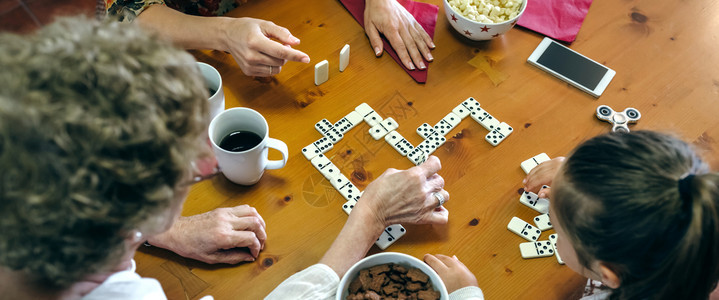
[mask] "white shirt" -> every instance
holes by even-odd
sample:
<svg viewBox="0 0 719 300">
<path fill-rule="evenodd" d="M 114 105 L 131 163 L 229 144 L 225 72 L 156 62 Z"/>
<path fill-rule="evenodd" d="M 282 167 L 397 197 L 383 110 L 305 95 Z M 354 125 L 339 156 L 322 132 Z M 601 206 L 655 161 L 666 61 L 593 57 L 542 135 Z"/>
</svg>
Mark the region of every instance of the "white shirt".
<svg viewBox="0 0 719 300">
<path fill-rule="evenodd" d="M 109 277 L 99 286 L 81 299 L 86 300 L 102 300 L 127 299 L 150 300 L 166 300 L 167 298 L 160 284 L 156 279 L 140 277 L 136 272 L 136 264 L 133 258 L 131 261 L 131 267 L 124 271 L 115 273 Z M 213 300 L 212 296 L 206 296 L 200 300 Z"/>
</svg>

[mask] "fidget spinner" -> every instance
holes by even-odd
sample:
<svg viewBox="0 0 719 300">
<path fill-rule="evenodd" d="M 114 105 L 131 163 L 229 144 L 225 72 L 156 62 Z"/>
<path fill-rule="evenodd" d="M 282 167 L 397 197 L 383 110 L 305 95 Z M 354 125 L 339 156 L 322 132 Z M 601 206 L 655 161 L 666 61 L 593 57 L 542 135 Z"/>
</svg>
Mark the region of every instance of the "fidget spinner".
<svg viewBox="0 0 719 300">
<path fill-rule="evenodd" d="M 606 105 L 600 105 L 596 111 L 596 117 L 600 120 L 602 120 L 612 124 L 613 125 L 612 132 L 628 132 L 630 131 L 627 125 L 629 123 L 635 123 L 641 118 L 641 114 L 637 109 L 633 108 L 627 108 L 621 112 L 617 112 L 613 110 L 613 109 Z"/>
</svg>

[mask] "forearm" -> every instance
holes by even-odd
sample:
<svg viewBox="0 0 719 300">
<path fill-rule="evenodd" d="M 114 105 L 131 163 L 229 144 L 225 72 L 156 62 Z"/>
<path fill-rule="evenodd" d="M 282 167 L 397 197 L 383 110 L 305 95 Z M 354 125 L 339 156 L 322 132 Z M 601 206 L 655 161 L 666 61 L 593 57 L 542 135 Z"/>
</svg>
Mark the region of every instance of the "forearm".
<svg viewBox="0 0 719 300">
<path fill-rule="evenodd" d="M 372 214 L 370 210 L 359 205 L 353 210 L 343 228 L 329 249 L 320 261 L 320 263 L 327 265 L 337 273 L 341 278 L 351 266 L 364 257 L 369 249 L 377 239 L 384 229 L 384 225 L 379 222 Z"/>
<path fill-rule="evenodd" d="M 140 14 L 136 20 L 143 28 L 153 31 L 175 43 L 179 46 L 188 49 L 211 49 L 215 50 L 228 51 L 228 47 L 225 42 L 226 40 L 226 31 L 232 18 L 224 17 L 205 17 L 189 15 L 185 14 L 163 5 L 151 5 Z"/>
</svg>

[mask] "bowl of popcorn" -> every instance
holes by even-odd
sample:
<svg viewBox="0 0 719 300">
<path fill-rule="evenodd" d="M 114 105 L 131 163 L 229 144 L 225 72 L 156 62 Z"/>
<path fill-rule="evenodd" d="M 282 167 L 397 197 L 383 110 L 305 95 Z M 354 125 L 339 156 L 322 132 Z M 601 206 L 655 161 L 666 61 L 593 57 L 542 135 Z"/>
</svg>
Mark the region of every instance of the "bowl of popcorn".
<svg viewBox="0 0 719 300">
<path fill-rule="evenodd" d="M 479 41 L 493 39 L 507 32 L 512 28 L 523 13 L 526 7 L 526 0 L 444 0 L 444 6 L 448 21 L 455 30 L 469 39 Z"/>
<path fill-rule="evenodd" d="M 414 299 L 449 299 L 445 285 L 434 270 L 421 260 L 406 254 L 394 252 L 386 252 L 377 254 L 364 258 L 351 267 L 340 281 L 336 296 L 336 300 L 373 299 L 395 299 L 399 298 Z"/>
</svg>

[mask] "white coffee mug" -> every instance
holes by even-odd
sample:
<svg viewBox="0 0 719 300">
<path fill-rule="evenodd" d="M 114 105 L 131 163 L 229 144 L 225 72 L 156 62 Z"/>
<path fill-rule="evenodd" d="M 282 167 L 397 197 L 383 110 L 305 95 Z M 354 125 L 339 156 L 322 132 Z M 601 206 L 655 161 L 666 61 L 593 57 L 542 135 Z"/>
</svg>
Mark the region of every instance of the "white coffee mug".
<svg viewBox="0 0 719 300">
<path fill-rule="evenodd" d="M 197 62 L 199 68 L 204 79 L 210 94 L 210 96 L 208 100 L 209 104 L 210 119 L 212 119 L 225 109 L 225 101 L 224 92 L 222 86 L 222 79 L 219 73 L 215 68 L 208 64 L 200 62 Z"/>
<path fill-rule="evenodd" d="M 278 169 L 285 166 L 288 158 L 288 147 L 283 141 L 268 137 L 268 125 L 264 117 L 256 111 L 249 108 L 237 107 L 225 110 L 218 114 L 211 122 L 209 126 L 209 135 L 221 172 L 232 182 L 242 185 L 251 185 L 258 182 L 266 169 Z M 222 140 L 232 133 L 239 131 L 248 131 L 256 134 L 262 139 L 257 145 L 248 150 L 237 152 L 229 151 L 220 147 Z M 282 155 L 282 160 L 268 160 L 268 153 L 269 147 L 278 150 Z"/>
</svg>

